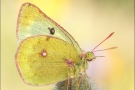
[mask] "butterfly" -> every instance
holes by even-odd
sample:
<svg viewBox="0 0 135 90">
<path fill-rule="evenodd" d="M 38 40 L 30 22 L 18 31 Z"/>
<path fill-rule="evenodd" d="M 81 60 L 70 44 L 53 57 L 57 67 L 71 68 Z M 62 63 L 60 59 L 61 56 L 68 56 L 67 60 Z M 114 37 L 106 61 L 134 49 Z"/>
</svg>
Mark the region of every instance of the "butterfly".
<svg viewBox="0 0 135 90">
<path fill-rule="evenodd" d="M 18 46 L 19 44 L 15 57 L 15 62 L 19 73 L 24 82 L 31 85 L 44 85 L 58 82 L 63 81 L 67 79 L 77 77 L 83 74 L 80 74 L 84 72 L 85 72 L 88 67 L 88 61 L 91 61 L 97 57 L 99 57 L 94 55 L 93 50 L 97 47 L 107 39 L 113 35 L 113 33 L 112 33 L 103 41 L 98 45 L 91 51 L 87 52 L 82 52 L 82 51 L 78 44 L 74 39 L 67 31 L 54 21 L 45 14 L 37 7 L 34 5 L 30 3 L 24 3 L 21 7 L 19 13 L 17 23 L 17 29 L 16 34 L 18 41 Z M 110 48 L 108 49 L 113 49 L 117 47 L 112 47 L 114 48 Z M 69 84 L 69 80 L 67 85 L 68 86 Z"/>
</svg>

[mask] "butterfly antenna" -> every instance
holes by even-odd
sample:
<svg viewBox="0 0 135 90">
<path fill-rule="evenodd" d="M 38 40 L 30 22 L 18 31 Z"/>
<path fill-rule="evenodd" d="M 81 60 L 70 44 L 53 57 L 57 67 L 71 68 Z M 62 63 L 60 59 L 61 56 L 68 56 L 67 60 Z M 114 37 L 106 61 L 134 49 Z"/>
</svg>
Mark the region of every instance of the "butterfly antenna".
<svg viewBox="0 0 135 90">
<path fill-rule="evenodd" d="M 95 56 L 98 57 L 106 57 L 104 56 Z"/>
<path fill-rule="evenodd" d="M 92 52 L 103 51 L 112 49 L 116 49 L 118 47 L 112 47 L 110 48 L 104 49 L 102 50 L 98 50 Z"/>
<path fill-rule="evenodd" d="M 91 52 L 94 50 L 101 44 L 109 38 L 115 33 L 113 31 L 110 35 L 97 45 Z"/>
</svg>

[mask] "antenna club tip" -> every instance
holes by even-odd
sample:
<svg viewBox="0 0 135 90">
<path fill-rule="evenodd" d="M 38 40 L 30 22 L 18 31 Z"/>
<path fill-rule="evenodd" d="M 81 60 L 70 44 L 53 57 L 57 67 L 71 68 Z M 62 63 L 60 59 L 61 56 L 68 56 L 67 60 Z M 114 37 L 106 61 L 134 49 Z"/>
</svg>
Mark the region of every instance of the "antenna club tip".
<svg viewBox="0 0 135 90">
<path fill-rule="evenodd" d="M 114 33 L 113 31 L 107 38 L 111 37 Z"/>
<path fill-rule="evenodd" d="M 114 32 L 110 33 L 113 34 L 114 34 Z"/>
<path fill-rule="evenodd" d="M 115 33 L 113 32 L 109 35 L 113 35 Z"/>
<path fill-rule="evenodd" d="M 113 35 L 115 32 L 110 33 Z"/>
</svg>

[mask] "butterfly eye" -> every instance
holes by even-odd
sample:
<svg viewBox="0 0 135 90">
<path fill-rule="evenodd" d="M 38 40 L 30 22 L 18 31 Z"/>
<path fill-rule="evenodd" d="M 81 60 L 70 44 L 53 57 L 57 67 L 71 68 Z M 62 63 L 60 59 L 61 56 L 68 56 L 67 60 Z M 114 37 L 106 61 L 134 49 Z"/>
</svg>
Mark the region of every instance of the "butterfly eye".
<svg viewBox="0 0 135 90">
<path fill-rule="evenodd" d="M 54 35 L 55 31 L 55 29 L 54 28 L 50 28 L 49 26 L 48 30 L 49 28 L 50 34 Z"/>
<path fill-rule="evenodd" d="M 91 57 L 92 56 L 91 52 L 87 52 L 87 57 Z"/>
</svg>

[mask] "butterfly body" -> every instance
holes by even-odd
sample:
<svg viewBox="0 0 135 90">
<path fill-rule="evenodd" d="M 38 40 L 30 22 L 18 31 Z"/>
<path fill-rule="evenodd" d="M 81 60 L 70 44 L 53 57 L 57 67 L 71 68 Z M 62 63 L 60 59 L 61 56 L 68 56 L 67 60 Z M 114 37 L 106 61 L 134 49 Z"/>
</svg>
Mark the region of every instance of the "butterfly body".
<svg viewBox="0 0 135 90">
<path fill-rule="evenodd" d="M 93 52 L 82 52 L 79 46 L 72 36 L 63 28 L 51 19 L 45 14 L 37 7 L 34 5 L 30 3 L 24 3 L 21 8 L 18 16 L 17 27 L 17 31 L 16 33 L 19 45 L 19 46 L 16 53 L 15 59 L 16 65 L 20 75 L 25 83 L 32 85 L 45 85 L 58 82 L 63 81 L 70 78 L 78 77 L 83 74 L 80 74 L 84 72 L 85 72 L 88 67 L 88 61 L 90 61 L 96 58 Z M 69 82 L 67 85 L 67 90 L 68 90 L 68 88 Z"/>
</svg>

